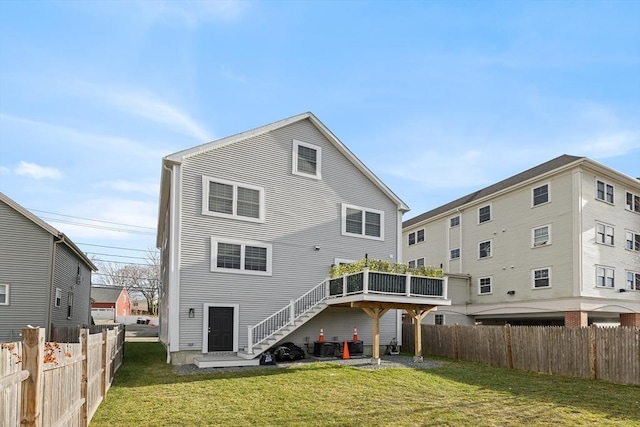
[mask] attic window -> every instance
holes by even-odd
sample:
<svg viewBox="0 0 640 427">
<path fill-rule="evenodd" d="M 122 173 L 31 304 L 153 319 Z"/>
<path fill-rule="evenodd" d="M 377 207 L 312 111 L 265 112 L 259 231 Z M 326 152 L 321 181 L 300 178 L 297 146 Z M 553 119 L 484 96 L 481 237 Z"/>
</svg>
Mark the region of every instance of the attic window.
<svg viewBox="0 0 640 427">
<path fill-rule="evenodd" d="M 292 157 L 292 174 L 318 179 L 321 179 L 321 147 L 300 141 L 296 140 L 293 140 Z"/>
</svg>

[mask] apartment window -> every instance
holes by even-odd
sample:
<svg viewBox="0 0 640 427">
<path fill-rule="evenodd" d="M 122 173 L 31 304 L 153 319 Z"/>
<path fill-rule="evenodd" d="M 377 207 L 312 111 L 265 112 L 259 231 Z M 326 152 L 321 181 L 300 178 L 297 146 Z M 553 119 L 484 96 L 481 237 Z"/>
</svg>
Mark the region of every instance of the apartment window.
<svg viewBox="0 0 640 427">
<path fill-rule="evenodd" d="M 355 206 L 342 204 L 342 235 L 363 237 L 378 240 L 384 240 L 384 234 L 382 225 L 384 221 L 384 212 L 379 210 L 367 209 Z"/>
<path fill-rule="evenodd" d="M 438 325 L 444 325 L 444 314 L 435 314 L 435 324 Z"/>
<path fill-rule="evenodd" d="M 532 284 L 533 288 L 546 288 L 551 287 L 551 268 L 542 268 L 540 269 L 534 269 L 532 272 L 532 279 L 533 283 Z"/>
<path fill-rule="evenodd" d="M 532 193 L 533 201 L 533 206 L 536 206 L 550 202 L 549 201 L 549 186 L 550 185 L 546 184 L 539 187 L 534 188 Z"/>
<path fill-rule="evenodd" d="M 424 238 L 425 234 L 424 228 L 415 232 L 409 233 L 408 238 L 408 244 L 410 245 L 414 245 L 414 244 L 423 242 L 425 237 Z"/>
<path fill-rule="evenodd" d="M 450 251 L 450 259 L 452 260 L 461 258 L 460 257 L 460 250 L 459 248 L 455 248 Z"/>
<path fill-rule="evenodd" d="M 68 294 L 67 317 L 68 319 L 72 319 L 73 317 L 73 306 L 74 294 L 70 292 Z"/>
<path fill-rule="evenodd" d="M 414 260 L 412 260 L 408 262 L 408 267 L 411 268 L 415 268 L 416 266 L 416 261 Z"/>
<path fill-rule="evenodd" d="M 62 291 L 60 288 L 56 288 L 55 291 L 55 302 L 54 300 L 55 307 L 61 307 Z"/>
<path fill-rule="evenodd" d="M 453 217 L 450 220 L 450 227 L 454 227 L 459 226 L 460 222 L 460 215 Z"/>
<path fill-rule="evenodd" d="M 548 225 L 543 226 L 532 229 L 532 247 L 538 247 L 547 245 L 551 243 L 551 227 L 552 226 Z"/>
<path fill-rule="evenodd" d="M 615 273 L 613 268 L 604 266 L 596 266 L 596 285 L 599 287 L 607 287 L 611 288 L 615 287 Z"/>
<path fill-rule="evenodd" d="M 236 219 L 254 222 L 264 222 L 264 188 L 230 181 L 203 176 L 203 208 L 202 213 L 205 215 Z"/>
<path fill-rule="evenodd" d="M 636 251 L 640 251 L 640 234 L 630 231 L 626 231 L 625 236 L 625 248 L 628 250 Z"/>
<path fill-rule="evenodd" d="M 425 263 L 425 258 L 420 258 L 416 260 L 416 268 L 424 267 Z"/>
<path fill-rule="evenodd" d="M 614 245 L 614 227 L 606 224 L 600 223 L 596 223 L 596 242 L 608 245 Z"/>
<path fill-rule="evenodd" d="M 492 278 L 490 277 L 482 277 L 478 279 L 478 293 L 481 294 L 491 294 L 492 292 Z"/>
<path fill-rule="evenodd" d="M 292 169 L 293 174 L 319 179 L 321 178 L 321 147 L 303 142 L 301 141 L 293 140 L 292 161 L 293 164 Z"/>
<path fill-rule="evenodd" d="M 212 236 L 211 241 L 212 254 L 211 257 L 211 272 L 225 272 L 242 274 L 263 275 L 271 275 L 272 261 L 272 245 L 260 242 L 220 239 Z"/>
<path fill-rule="evenodd" d="M 487 222 L 491 220 L 491 205 L 487 205 L 478 209 L 478 213 L 479 223 L 482 223 Z"/>
<path fill-rule="evenodd" d="M 478 257 L 480 259 L 487 258 L 492 256 L 491 248 L 492 244 L 492 240 L 487 240 L 489 241 L 480 242 L 478 246 L 479 250 Z"/>
<path fill-rule="evenodd" d="M 628 271 L 626 273 L 626 289 L 631 290 L 635 290 L 640 291 L 640 272 Z"/>
<path fill-rule="evenodd" d="M 596 193 L 596 199 L 603 201 L 613 204 L 614 202 L 614 188 L 613 186 L 602 181 L 597 180 L 597 184 Z"/>
<path fill-rule="evenodd" d="M 640 195 L 637 195 L 630 192 L 626 192 L 626 199 L 625 206 L 627 210 L 633 211 L 639 213 L 640 213 Z"/>
<path fill-rule="evenodd" d="M 9 285 L 7 284 L 0 284 L 0 305 L 9 305 Z"/>
</svg>

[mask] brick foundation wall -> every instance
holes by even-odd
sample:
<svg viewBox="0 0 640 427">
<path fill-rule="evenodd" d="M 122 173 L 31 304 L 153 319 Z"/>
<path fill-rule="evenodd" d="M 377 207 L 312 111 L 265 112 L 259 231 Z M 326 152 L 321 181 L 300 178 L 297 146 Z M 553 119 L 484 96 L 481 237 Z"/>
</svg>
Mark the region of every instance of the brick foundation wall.
<svg viewBox="0 0 640 427">
<path fill-rule="evenodd" d="M 588 326 L 588 313 L 581 311 L 569 311 L 565 313 L 565 327 L 579 327 Z"/>
<path fill-rule="evenodd" d="M 620 326 L 627 326 L 640 327 L 640 313 L 621 313 L 620 316 Z"/>
</svg>

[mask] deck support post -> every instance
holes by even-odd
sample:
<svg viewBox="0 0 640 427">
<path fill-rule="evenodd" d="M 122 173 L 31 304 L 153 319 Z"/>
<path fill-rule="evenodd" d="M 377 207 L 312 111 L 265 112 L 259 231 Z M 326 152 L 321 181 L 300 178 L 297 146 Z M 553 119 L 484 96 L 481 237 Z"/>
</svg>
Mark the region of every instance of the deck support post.
<svg viewBox="0 0 640 427">
<path fill-rule="evenodd" d="M 389 308 L 385 308 L 371 305 L 372 306 L 361 306 L 362 310 L 373 319 L 373 344 L 371 364 L 377 365 L 380 364 L 380 333 L 379 322 L 381 317 L 389 311 Z"/>
<path fill-rule="evenodd" d="M 423 362 L 422 349 L 422 339 L 421 335 L 422 329 L 422 321 L 427 314 L 435 307 L 432 306 L 428 308 L 419 308 L 407 309 L 408 314 L 412 317 L 414 325 L 414 344 L 415 352 L 413 358 L 414 362 Z"/>
</svg>

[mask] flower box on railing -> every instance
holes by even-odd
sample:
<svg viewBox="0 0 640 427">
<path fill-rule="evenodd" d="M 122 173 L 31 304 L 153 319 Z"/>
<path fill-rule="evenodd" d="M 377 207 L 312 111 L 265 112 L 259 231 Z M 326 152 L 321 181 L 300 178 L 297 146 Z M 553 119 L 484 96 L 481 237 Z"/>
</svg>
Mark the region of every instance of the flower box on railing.
<svg viewBox="0 0 640 427">
<path fill-rule="evenodd" d="M 371 271 L 365 267 L 361 272 L 350 274 L 329 280 L 329 297 L 341 297 L 354 294 L 367 293 L 421 297 L 446 298 L 446 278 L 435 277 L 417 276 L 409 274 L 400 274 L 383 272 Z"/>
</svg>

